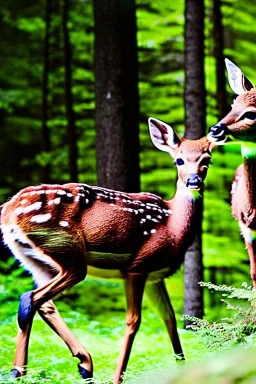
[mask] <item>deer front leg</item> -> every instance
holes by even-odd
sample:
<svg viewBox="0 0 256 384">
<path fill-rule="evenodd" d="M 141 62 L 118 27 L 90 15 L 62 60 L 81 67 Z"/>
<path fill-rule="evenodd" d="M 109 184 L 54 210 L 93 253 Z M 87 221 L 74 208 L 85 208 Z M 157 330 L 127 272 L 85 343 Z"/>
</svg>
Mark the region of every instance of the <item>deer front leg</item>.
<svg viewBox="0 0 256 384">
<path fill-rule="evenodd" d="M 125 282 L 125 289 L 127 305 L 126 318 L 126 325 L 124 337 L 118 361 L 115 373 L 114 383 L 117 384 L 122 382 L 122 375 L 125 371 L 127 366 L 133 342 L 140 325 L 141 319 L 141 308 L 143 293 L 147 276 L 141 274 L 129 273 Z"/>
<path fill-rule="evenodd" d="M 250 273 L 253 285 L 253 286 L 256 290 L 256 239 L 251 240 L 253 241 L 245 241 L 246 246 L 248 253 L 250 261 Z"/>
<path fill-rule="evenodd" d="M 166 326 L 168 333 L 170 337 L 174 352 L 178 360 L 185 360 L 184 356 L 178 333 L 177 329 L 177 325 L 174 311 L 166 288 L 165 284 L 163 280 L 155 282 L 146 284 L 145 291 L 147 296 L 151 301 L 153 306 L 157 311 L 163 320 Z"/>
<path fill-rule="evenodd" d="M 78 365 L 79 372 L 83 378 L 91 378 L 93 374 L 93 367 L 91 357 L 86 349 L 76 338 L 72 333 L 60 315 L 54 303 L 50 300 L 45 303 L 40 307 L 38 311 L 43 320 L 49 325 L 52 329 L 66 344 L 74 357 L 78 358 L 81 361 Z"/>
</svg>

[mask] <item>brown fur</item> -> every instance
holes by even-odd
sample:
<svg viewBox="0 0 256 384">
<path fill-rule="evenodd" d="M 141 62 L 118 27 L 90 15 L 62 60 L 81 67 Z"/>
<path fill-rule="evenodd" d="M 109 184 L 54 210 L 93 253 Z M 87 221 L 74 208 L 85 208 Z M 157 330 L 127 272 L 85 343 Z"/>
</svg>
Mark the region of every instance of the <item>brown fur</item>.
<svg viewBox="0 0 256 384">
<path fill-rule="evenodd" d="M 72 354 L 80 359 L 79 371 L 92 373 L 92 362 L 88 352 L 71 333 L 63 322 L 51 300 L 59 293 L 80 281 L 86 276 L 87 268 L 94 267 L 99 270 L 103 269 L 118 270 L 118 275 L 126 280 L 127 315 L 125 335 L 115 375 L 115 383 L 119 383 L 127 365 L 133 340 L 139 327 L 141 315 L 141 302 L 146 280 L 150 280 L 152 284 L 151 292 L 157 293 L 157 300 L 153 299 L 154 305 L 159 307 L 172 342 L 175 353 L 183 356 L 176 325 L 174 313 L 164 285 L 163 278 L 175 272 L 182 262 L 185 252 L 193 240 L 198 220 L 197 209 L 198 201 L 193 192 L 186 187 L 187 180 L 190 175 L 197 175 L 202 182 L 206 176 L 212 145 L 206 138 L 194 141 L 180 140 L 177 135 L 173 135 L 169 126 L 158 133 L 157 125 L 162 123 L 153 121 L 154 127 L 153 140 L 160 149 L 167 148 L 174 159 L 182 159 L 184 164 L 178 167 L 178 176 L 177 189 L 173 199 L 166 201 L 155 195 L 147 193 L 126 193 L 88 186 L 84 184 L 44 185 L 25 188 L 5 204 L 2 214 L 2 225 L 5 241 L 10 247 L 14 254 L 33 275 L 38 287 L 32 293 L 33 308 L 38 311 L 42 317 L 63 339 L 71 350 Z M 27 354 L 29 335 L 32 322 L 31 317 L 19 332 L 14 365 L 17 375 L 24 375 L 27 362 Z M 84 373 L 83 378 L 89 377 Z"/>
</svg>

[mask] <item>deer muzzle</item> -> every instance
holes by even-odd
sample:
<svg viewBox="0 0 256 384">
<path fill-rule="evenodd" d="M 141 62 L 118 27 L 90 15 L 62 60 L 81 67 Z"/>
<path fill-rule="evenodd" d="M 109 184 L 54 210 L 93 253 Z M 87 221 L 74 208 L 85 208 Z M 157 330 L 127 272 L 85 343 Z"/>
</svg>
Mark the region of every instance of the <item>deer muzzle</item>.
<svg viewBox="0 0 256 384">
<path fill-rule="evenodd" d="M 187 178 L 186 183 L 186 187 L 191 190 L 200 190 L 202 186 L 203 182 L 202 178 L 197 175 L 196 173 L 191 173 Z"/>
</svg>

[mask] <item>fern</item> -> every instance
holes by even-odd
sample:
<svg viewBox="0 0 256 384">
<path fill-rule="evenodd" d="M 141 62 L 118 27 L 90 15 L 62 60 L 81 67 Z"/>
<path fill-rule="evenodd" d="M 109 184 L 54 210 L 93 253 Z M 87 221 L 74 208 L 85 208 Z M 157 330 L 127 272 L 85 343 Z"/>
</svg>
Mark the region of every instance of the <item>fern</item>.
<svg viewBox="0 0 256 384">
<path fill-rule="evenodd" d="M 211 323 L 205 319 L 199 319 L 195 317 L 187 315 L 184 315 L 182 319 L 190 322 L 193 324 L 187 326 L 187 328 L 197 332 L 202 337 L 208 348 L 213 349 L 226 349 L 235 344 L 246 342 L 246 337 L 256 332 L 256 291 L 252 287 L 247 285 L 247 283 L 243 283 L 241 288 L 223 285 L 218 286 L 209 282 L 199 282 L 200 286 L 208 288 L 210 290 L 224 292 L 222 296 L 227 298 L 220 300 L 228 307 L 226 308 L 232 311 L 230 317 L 224 319 L 219 323 Z"/>
</svg>

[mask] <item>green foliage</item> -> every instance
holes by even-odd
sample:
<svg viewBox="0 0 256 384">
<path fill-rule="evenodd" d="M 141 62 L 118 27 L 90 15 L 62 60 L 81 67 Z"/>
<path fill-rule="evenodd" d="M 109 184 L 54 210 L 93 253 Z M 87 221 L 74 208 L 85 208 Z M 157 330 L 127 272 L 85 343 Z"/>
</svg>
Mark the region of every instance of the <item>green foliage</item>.
<svg viewBox="0 0 256 384">
<path fill-rule="evenodd" d="M 231 348 L 236 344 L 245 343 L 248 338 L 256 332 L 256 293 L 254 289 L 243 282 L 242 288 L 236 288 L 232 286 L 221 285 L 220 286 L 210 283 L 201 282 L 199 286 L 206 287 L 211 291 L 224 292 L 222 296 L 228 298 L 220 300 L 227 305 L 227 309 L 232 311 L 232 314 L 218 322 L 211 323 L 205 319 L 199 319 L 185 314 L 182 319 L 191 321 L 192 325 L 189 326 L 192 330 L 197 331 L 204 340 L 208 348 L 218 350 Z"/>
</svg>

